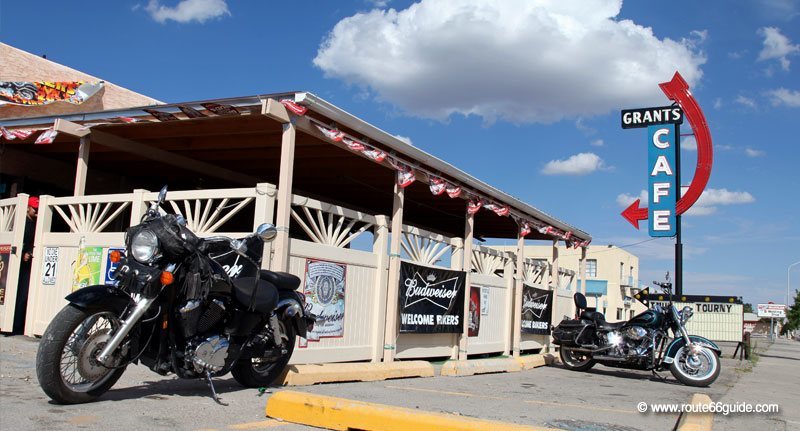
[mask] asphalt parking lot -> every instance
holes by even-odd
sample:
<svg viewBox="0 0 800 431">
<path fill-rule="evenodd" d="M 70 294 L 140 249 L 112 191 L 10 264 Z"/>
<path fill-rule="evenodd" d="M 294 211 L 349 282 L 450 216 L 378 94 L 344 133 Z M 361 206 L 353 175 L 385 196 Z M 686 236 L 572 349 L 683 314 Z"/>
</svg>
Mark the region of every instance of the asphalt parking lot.
<svg viewBox="0 0 800 431">
<path fill-rule="evenodd" d="M 730 351 L 723 361 L 723 370 L 718 381 L 708 388 L 692 388 L 681 385 L 668 373 L 661 373 L 667 380 L 660 380 L 645 372 L 612 369 L 598 366 L 586 373 L 571 372 L 557 365 L 520 372 L 461 377 L 440 377 L 383 381 L 379 382 L 330 384 L 291 388 L 295 390 L 435 412 L 441 412 L 521 424 L 545 426 L 573 430 L 622 430 L 673 429 L 678 414 L 642 414 L 637 411 L 637 403 L 686 403 L 693 393 L 704 393 L 718 401 L 736 382 L 739 374 L 735 369 L 740 363 L 730 359 Z M 312 428 L 270 420 L 264 417 L 264 408 L 270 394 L 259 395 L 258 390 L 241 388 L 232 378 L 216 379 L 216 388 L 228 406 L 214 404 L 205 382 L 180 380 L 159 376 L 140 366 L 130 366 L 118 384 L 97 402 L 83 405 L 65 406 L 52 404 L 39 388 L 34 367 L 37 340 L 25 337 L 0 337 L 0 423 L 4 429 L 26 430 L 97 429 L 150 429 L 197 430 L 258 429 L 302 430 Z"/>
</svg>

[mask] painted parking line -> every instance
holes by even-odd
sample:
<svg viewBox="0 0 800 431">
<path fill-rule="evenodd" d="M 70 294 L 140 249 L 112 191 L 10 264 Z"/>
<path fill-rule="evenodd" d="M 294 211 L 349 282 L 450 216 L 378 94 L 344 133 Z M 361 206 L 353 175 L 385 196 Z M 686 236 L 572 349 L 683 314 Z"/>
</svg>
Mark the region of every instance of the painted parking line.
<svg viewBox="0 0 800 431">
<path fill-rule="evenodd" d="M 288 423 L 276 420 L 269 419 L 264 421 L 251 422 L 228 425 L 225 429 L 232 430 L 256 430 L 276 428 L 286 425 Z M 201 428 L 194 431 L 220 431 L 220 429 L 216 428 Z"/>
<path fill-rule="evenodd" d="M 597 407 L 589 405 L 573 404 L 558 402 L 558 403 L 534 400 L 521 400 L 517 398 L 503 397 L 469 393 L 463 392 L 444 391 L 432 389 L 417 388 L 400 386 L 386 385 L 386 388 L 439 394 L 497 400 L 522 402 L 527 404 L 531 404 L 558 407 L 570 407 L 588 410 L 600 411 L 617 413 L 636 414 L 641 414 L 635 410 L 628 410 L 608 408 Z"/>
</svg>

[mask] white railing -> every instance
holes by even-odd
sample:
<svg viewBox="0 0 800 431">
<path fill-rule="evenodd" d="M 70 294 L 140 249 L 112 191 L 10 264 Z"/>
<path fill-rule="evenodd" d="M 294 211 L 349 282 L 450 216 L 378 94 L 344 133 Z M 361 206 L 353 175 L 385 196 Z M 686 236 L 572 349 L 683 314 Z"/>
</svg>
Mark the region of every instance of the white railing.
<svg viewBox="0 0 800 431">
<path fill-rule="evenodd" d="M 476 273 L 480 274 L 501 277 L 498 273 L 499 271 L 504 270 L 507 263 L 511 260 L 507 253 L 495 249 L 479 246 L 475 246 L 472 251 L 471 270 Z"/>
<path fill-rule="evenodd" d="M 528 258 L 524 260 L 523 269 L 523 276 L 524 282 L 530 285 L 546 286 L 545 280 L 550 269 L 550 264 L 543 261 Z"/>
<path fill-rule="evenodd" d="M 375 225 L 376 221 L 375 216 L 352 210 L 339 206 L 300 196 L 295 194 L 292 200 L 291 217 L 302 229 L 312 242 L 340 248 L 344 248 L 365 232 L 370 231 Z"/>
<path fill-rule="evenodd" d="M 403 236 L 401 240 L 401 248 L 409 260 L 420 265 L 439 266 L 445 266 L 449 267 L 452 265 L 440 265 L 440 262 L 446 258 L 452 258 L 453 254 L 460 249 L 462 243 L 460 238 L 451 238 L 408 225 L 403 225 Z"/>
</svg>

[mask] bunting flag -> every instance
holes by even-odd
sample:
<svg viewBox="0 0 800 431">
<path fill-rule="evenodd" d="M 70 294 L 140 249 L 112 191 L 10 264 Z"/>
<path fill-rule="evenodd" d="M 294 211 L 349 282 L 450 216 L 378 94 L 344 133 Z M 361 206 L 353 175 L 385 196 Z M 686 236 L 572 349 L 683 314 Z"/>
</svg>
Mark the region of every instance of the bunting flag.
<svg viewBox="0 0 800 431">
<path fill-rule="evenodd" d="M 202 103 L 201 106 L 213 113 L 220 116 L 224 116 L 241 115 L 240 111 L 234 107 L 230 105 L 225 105 L 214 103 Z"/>
<path fill-rule="evenodd" d="M 341 142 L 345 143 L 350 150 L 358 152 L 363 152 L 366 148 L 366 146 L 362 143 L 358 141 L 351 139 L 347 137 L 343 137 Z"/>
<path fill-rule="evenodd" d="M 22 140 L 26 139 L 30 136 L 36 131 L 32 129 L 16 129 L 11 131 L 11 134 L 16 138 Z"/>
<path fill-rule="evenodd" d="M 553 233 L 556 230 L 551 226 L 543 226 L 538 229 L 538 230 L 541 234 L 545 235 L 549 235 Z"/>
<path fill-rule="evenodd" d="M 411 184 L 415 181 L 415 171 L 411 168 L 405 165 L 405 169 L 397 169 L 397 183 L 401 188 L 405 188 Z"/>
<path fill-rule="evenodd" d="M 124 123 L 135 123 L 140 121 L 135 118 L 129 117 L 125 117 L 119 116 L 121 117 L 115 117 L 115 119 L 120 121 Z"/>
<path fill-rule="evenodd" d="M 16 136 L 7 129 L 4 127 L 0 127 L 0 135 L 9 141 L 16 139 Z"/>
<path fill-rule="evenodd" d="M 178 107 L 187 117 L 191 119 L 198 118 L 202 118 L 206 117 L 206 115 L 195 109 L 189 106 L 183 105 L 178 105 Z"/>
<path fill-rule="evenodd" d="M 494 203 L 489 203 L 483 204 L 483 208 L 494 211 L 498 216 L 506 216 L 510 213 L 510 208 L 507 206 L 501 205 Z"/>
<path fill-rule="evenodd" d="M 467 206 L 467 213 L 471 215 L 473 215 L 479 211 L 483 205 L 483 201 L 481 198 L 477 197 L 476 198 L 470 199 Z"/>
<path fill-rule="evenodd" d="M 47 82 L 43 81 L 28 82 L 13 81 L 0 81 L 0 104 L 10 104 L 28 106 L 39 106 L 61 101 L 73 104 L 80 104 L 96 94 L 105 85 L 102 81 L 91 83 L 76 81 Z"/>
<path fill-rule="evenodd" d="M 35 144 L 51 144 L 55 139 L 58 133 L 52 128 L 46 130 L 36 139 Z"/>
<path fill-rule="evenodd" d="M 447 184 L 444 180 L 438 177 L 431 176 L 429 185 L 431 193 L 436 196 L 443 194 L 445 192 Z"/>
<path fill-rule="evenodd" d="M 303 116 L 307 112 L 308 108 L 298 104 L 293 101 L 289 99 L 283 99 L 279 101 L 289 110 L 295 114 L 299 116 Z"/>
<path fill-rule="evenodd" d="M 531 228 L 530 224 L 526 221 L 521 223 L 520 228 L 520 236 L 524 238 L 525 237 L 531 232 Z"/>
<path fill-rule="evenodd" d="M 387 155 L 386 153 L 380 150 L 373 148 L 362 150 L 362 154 L 372 160 L 378 163 L 382 162 L 386 159 Z"/>
<path fill-rule="evenodd" d="M 170 113 L 160 111 L 152 109 L 143 109 L 144 112 L 146 112 L 162 122 L 173 121 L 177 121 L 180 119 L 174 115 Z"/>
<path fill-rule="evenodd" d="M 452 198 L 456 198 L 460 196 L 462 192 L 462 191 L 461 187 L 456 185 L 450 184 L 448 183 L 446 187 L 446 191 L 449 197 Z"/>
<path fill-rule="evenodd" d="M 571 231 L 567 231 L 563 236 L 564 241 L 565 240 L 569 240 L 572 236 L 572 232 Z"/>
<path fill-rule="evenodd" d="M 315 124 L 315 125 L 322 134 L 329 139 L 335 142 L 339 142 L 343 140 L 344 136 L 344 133 L 336 129 L 329 129 L 325 127 Z"/>
</svg>

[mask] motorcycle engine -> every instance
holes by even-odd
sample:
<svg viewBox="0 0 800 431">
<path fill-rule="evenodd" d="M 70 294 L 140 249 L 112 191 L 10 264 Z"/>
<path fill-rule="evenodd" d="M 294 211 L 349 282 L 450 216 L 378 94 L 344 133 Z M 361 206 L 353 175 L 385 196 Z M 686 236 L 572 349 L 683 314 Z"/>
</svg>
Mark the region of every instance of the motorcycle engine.
<svg viewBox="0 0 800 431">
<path fill-rule="evenodd" d="M 189 343 L 185 357 L 187 364 L 192 364 L 196 372 L 203 374 L 207 371 L 216 372 L 224 368 L 226 359 L 228 354 L 229 343 L 227 339 L 217 335 L 206 338 L 199 338 Z"/>
<path fill-rule="evenodd" d="M 607 354 L 611 356 L 622 357 L 637 357 L 645 355 L 652 346 L 652 332 L 644 328 L 636 326 L 632 326 L 620 331 L 612 331 L 606 334 L 606 345 L 611 347 Z"/>
</svg>

